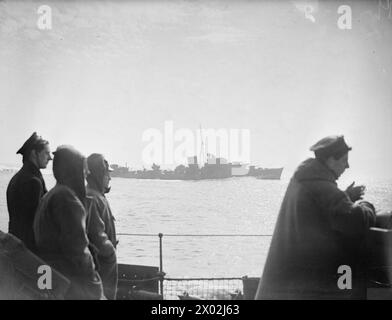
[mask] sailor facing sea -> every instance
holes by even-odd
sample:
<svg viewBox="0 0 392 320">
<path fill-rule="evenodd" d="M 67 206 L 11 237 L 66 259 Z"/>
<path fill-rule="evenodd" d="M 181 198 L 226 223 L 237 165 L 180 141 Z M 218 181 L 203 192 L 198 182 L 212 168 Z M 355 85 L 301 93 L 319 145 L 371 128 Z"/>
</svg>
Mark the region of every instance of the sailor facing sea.
<svg viewBox="0 0 392 320">
<path fill-rule="evenodd" d="M 86 159 L 82 156 L 80 152 L 69 146 L 61 146 L 54 152 L 53 167 L 53 173 L 57 183 L 43 198 L 38 208 L 34 222 L 34 232 L 38 255 L 40 257 L 70 280 L 70 289 L 67 293 L 66 299 L 98 299 L 103 298 L 103 290 L 101 280 L 95 269 L 93 258 L 88 247 L 89 243 L 86 232 L 86 218 L 87 214 L 84 205 L 86 194 L 84 182 L 87 171 Z"/>
<path fill-rule="evenodd" d="M 375 224 L 375 210 L 372 204 L 364 201 L 356 202 L 362 198 L 364 187 L 360 186 L 356 187 L 352 185 L 344 192 L 337 188 L 336 180 L 349 167 L 348 160 L 348 153 L 351 149 L 345 142 L 343 136 L 330 136 L 321 140 L 309 149 L 315 153 L 315 157 L 305 161 L 298 167 L 288 186 L 278 217 L 265 266 L 256 295 L 256 299 L 298 299 L 351 298 L 362 299 L 366 298 L 366 287 L 364 269 L 364 261 L 365 237 L 367 230 Z M 343 265 L 351 267 L 353 279 L 353 290 L 340 290 L 338 286 L 338 268 Z"/>
</svg>

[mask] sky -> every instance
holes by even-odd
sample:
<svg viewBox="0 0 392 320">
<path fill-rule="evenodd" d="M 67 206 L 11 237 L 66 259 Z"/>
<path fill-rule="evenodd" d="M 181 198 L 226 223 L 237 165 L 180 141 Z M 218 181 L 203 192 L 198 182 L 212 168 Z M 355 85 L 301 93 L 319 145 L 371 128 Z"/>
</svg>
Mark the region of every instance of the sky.
<svg viewBox="0 0 392 320">
<path fill-rule="evenodd" d="M 104 153 L 110 162 L 137 168 L 144 167 L 142 155 L 147 143 L 142 140 L 143 132 L 152 128 L 164 132 L 165 121 L 172 121 L 175 130 L 185 128 L 195 132 L 200 128 L 246 129 L 250 132 L 250 162 L 265 167 L 285 167 L 291 173 L 299 163 L 311 155 L 309 147 L 324 136 L 342 133 L 353 149 L 350 153 L 351 175 L 392 178 L 392 11 L 392 2 L 386 1 L 203 1 L 199 0 L 145 1 L 2 1 L 0 7 L 0 164 L 19 166 L 22 160 L 15 152 L 35 130 L 49 141 L 53 151 L 60 144 L 72 144 L 86 155 L 95 152 Z M 41 15 L 36 10 L 43 4 L 50 5 L 52 16 L 52 29 L 40 30 L 36 24 Z M 343 30 L 338 27 L 340 5 L 349 5 L 352 10 L 352 28 Z M 311 7 L 311 18 L 307 12 Z"/>
</svg>

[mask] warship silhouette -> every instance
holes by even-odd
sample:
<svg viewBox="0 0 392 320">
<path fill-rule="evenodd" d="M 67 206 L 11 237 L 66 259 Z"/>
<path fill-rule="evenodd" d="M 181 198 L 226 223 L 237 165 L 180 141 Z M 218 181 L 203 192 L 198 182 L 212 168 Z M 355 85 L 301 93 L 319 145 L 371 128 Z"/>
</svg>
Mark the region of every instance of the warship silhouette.
<svg viewBox="0 0 392 320">
<path fill-rule="evenodd" d="M 233 177 L 247 177 L 252 176 L 258 179 L 275 180 L 280 180 L 283 168 L 263 168 L 245 164 L 238 162 L 229 163 L 226 159 L 218 157 L 218 158 L 211 154 L 207 154 L 207 160 L 203 166 L 199 166 L 198 160 L 197 156 L 189 157 L 187 166 L 183 165 L 179 165 L 173 170 L 161 170 L 160 166 L 154 163 L 150 170 L 145 169 L 141 170 L 130 170 L 128 166 L 123 167 L 116 164 L 111 165 L 112 171 L 111 176 L 114 177 L 140 179 L 180 180 L 194 180 L 217 179 L 225 179 Z"/>
</svg>

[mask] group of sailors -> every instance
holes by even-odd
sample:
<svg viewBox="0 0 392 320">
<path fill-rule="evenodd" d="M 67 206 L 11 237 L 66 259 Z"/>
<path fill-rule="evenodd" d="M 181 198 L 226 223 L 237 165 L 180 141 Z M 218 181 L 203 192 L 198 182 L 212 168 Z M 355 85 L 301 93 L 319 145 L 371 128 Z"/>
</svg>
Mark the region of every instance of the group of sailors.
<svg viewBox="0 0 392 320">
<path fill-rule="evenodd" d="M 290 181 L 281 206 L 266 261 L 255 298 L 260 299 L 273 299 L 366 298 L 366 239 L 369 228 L 376 226 L 378 221 L 375 207 L 363 199 L 365 187 L 352 184 L 344 191 L 339 189 L 336 181 L 349 166 L 348 154 L 351 149 L 346 143 L 343 136 L 330 136 L 320 140 L 310 148 L 315 155 L 299 165 Z M 117 241 L 113 215 L 105 195 L 110 191 L 110 167 L 103 154 L 93 154 L 86 158 L 72 146 L 59 146 L 52 159 L 48 142 L 34 133 L 17 152 L 23 156 L 23 166 L 10 181 L 7 190 L 7 201 L 9 213 L 9 232 L 24 242 L 25 246 L 70 280 L 70 286 L 65 299 L 116 299 L 118 274 L 116 252 Z M 49 160 L 53 160 L 53 173 L 57 183 L 51 190 L 47 191 L 40 169 L 45 169 Z M 350 285 L 341 287 L 339 280 L 342 266 L 350 269 Z"/>
<path fill-rule="evenodd" d="M 69 280 L 69 288 L 64 297 L 66 299 L 116 299 L 118 272 L 116 253 L 117 240 L 114 219 L 105 194 L 110 191 L 110 166 L 102 154 L 95 153 L 86 158 L 77 150 L 71 146 L 64 145 L 57 148 L 52 157 L 48 141 L 34 133 L 16 153 L 23 155 L 23 167 L 12 177 L 7 189 L 7 203 L 9 215 L 9 233 L 21 240 L 28 249 Z M 46 169 L 49 160 L 53 160 L 53 173 L 57 184 L 48 192 L 40 169 Z"/>
</svg>

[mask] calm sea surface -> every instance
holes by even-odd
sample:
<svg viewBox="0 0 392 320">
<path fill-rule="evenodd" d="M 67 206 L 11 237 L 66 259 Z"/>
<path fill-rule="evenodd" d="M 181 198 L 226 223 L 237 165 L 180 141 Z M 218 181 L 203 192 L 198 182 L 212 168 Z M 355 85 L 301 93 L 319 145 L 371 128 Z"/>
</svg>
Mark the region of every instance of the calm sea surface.
<svg viewBox="0 0 392 320">
<path fill-rule="evenodd" d="M 287 179 L 276 181 L 259 180 L 251 177 L 222 180 L 186 181 L 139 180 L 130 179 L 112 178 L 112 191 L 107 195 L 116 219 L 117 233 L 150 234 L 154 236 L 133 236 L 119 235 L 118 260 L 123 263 L 159 266 L 159 248 L 158 233 L 163 233 L 163 268 L 167 275 L 173 277 L 212 277 L 225 276 L 229 277 L 260 276 L 268 250 L 270 237 L 216 237 L 170 236 L 169 235 L 237 234 L 239 235 L 272 234 L 277 215 L 288 181 Z M 392 179 L 360 181 L 367 185 L 366 199 L 374 203 L 377 209 L 392 210 Z M 0 230 L 8 232 L 8 216 L 6 204 L 6 188 L 12 174 L 8 173 L 0 173 Z M 44 175 L 48 188 L 54 185 L 53 175 Z M 347 181 L 347 185 L 352 181 Z"/>
</svg>

